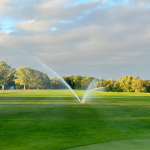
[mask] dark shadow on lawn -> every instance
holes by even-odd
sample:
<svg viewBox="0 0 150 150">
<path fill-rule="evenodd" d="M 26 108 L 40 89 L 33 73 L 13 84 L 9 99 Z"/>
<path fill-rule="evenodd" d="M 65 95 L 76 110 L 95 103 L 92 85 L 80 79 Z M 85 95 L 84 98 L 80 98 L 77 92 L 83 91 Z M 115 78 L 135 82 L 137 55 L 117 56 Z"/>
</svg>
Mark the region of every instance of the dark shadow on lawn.
<svg viewBox="0 0 150 150">
<path fill-rule="evenodd" d="M 65 96 L 64 97 L 60 96 L 44 97 L 45 96 L 41 97 L 37 97 L 37 96 L 35 97 L 0 97 L 0 100 L 77 100 L 77 98 L 72 96 L 73 97 L 69 97 Z M 142 101 L 140 102 L 144 101 L 142 102 L 147 101 L 149 101 L 149 99 L 147 99 L 147 96 L 143 96 L 142 99 L 144 100 L 139 99 L 139 97 L 135 96 L 136 97 L 132 96 L 130 100 L 130 98 L 123 97 L 119 98 L 113 97 L 91 97 L 93 98 L 87 97 L 87 100 L 90 100 L 86 102 L 88 103 L 91 102 L 98 102 L 106 100 L 106 102 L 111 99 L 112 101 L 114 100 L 119 101 L 123 101 L 121 100 L 126 101 Z M 82 101 L 82 97 L 78 97 L 81 99 Z"/>
</svg>

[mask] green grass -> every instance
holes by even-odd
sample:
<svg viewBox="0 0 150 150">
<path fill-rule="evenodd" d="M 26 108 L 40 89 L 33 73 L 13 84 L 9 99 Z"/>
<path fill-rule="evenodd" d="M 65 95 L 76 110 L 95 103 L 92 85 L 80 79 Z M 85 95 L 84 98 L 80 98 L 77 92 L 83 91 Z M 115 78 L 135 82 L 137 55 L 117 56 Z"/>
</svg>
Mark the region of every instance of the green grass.
<svg viewBox="0 0 150 150">
<path fill-rule="evenodd" d="M 68 149 L 69 150 L 149 150 L 150 148 L 150 139 L 131 139 L 133 140 L 128 140 L 114 141 L 102 143 L 88 145 L 76 147 Z"/>
<path fill-rule="evenodd" d="M 37 91 L 8 91 L 0 92 L 0 150 L 41 150 L 45 149 L 58 150 L 67 149 L 75 147 L 78 148 L 79 146 L 95 144 L 121 140 L 126 140 L 130 142 L 134 139 L 150 139 L 150 93 L 115 93 L 109 92 L 107 93 L 93 92 L 87 97 L 88 103 L 81 104 L 72 94 L 71 92 L 62 90 L 41 90 Z M 75 91 L 81 99 L 85 91 Z"/>
</svg>

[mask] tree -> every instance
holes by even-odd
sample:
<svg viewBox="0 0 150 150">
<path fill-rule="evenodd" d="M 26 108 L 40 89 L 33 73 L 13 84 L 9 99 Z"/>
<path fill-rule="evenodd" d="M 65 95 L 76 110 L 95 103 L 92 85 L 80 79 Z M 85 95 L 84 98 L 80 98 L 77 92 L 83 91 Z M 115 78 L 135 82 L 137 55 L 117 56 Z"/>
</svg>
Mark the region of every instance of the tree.
<svg viewBox="0 0 150 150">
<path fill-rule="evenodd" d="M 115 82 L 113 78 L 109 78 L 111 79 L 107 79 L 106 88 L 110 90 L 111 92 L 113 90 L 114 84 Z"/>
<path fill-rule="evenodd" d="M 146 80 L 139 79 L 141 78 L 139 76 L 135 76 L 137 77 L 133 78 L 132 83 L 132 91 L 135 92 L 147 92 L 146 89 Z"/>
<path fill-rule="evenodd" d="M 25 86 L 24 87 L 24 91 L 26 88 L 26 86 L 30 84 L 29 81 L 30 83 L 30 79 L 32 72 L 30 68 L 25 66 L 26 67 L 21 67 L 16 69 L 18 70 L 15 72 L 15 78 L 16 76 L 15 83 L 18 84 Z"/>
<path fill-rule="evenodd" d="M 40 73 L 41 77 L 40 76 L 42 83 L 41 81 L 42 85 L 42 89 L 49 89 L 50 87 L 50 80 L 48 76 L 46 76 L 48 75 L 44 73 Z"/>
<path fill-rule="evenodd" d="M 91 83 L 94 78 L 95 80 L 95 78 L 90 76 L 90 77 L 85 76 L 85 78 L 84 76 L 81 82 L 81 89 L 87 89 L 90 84 Z"/>
<path fill-rule="evenodd" d="M 58 84 L 59 80 L 59 79 L 54 77 L 50 79 L 51 89 L 58 89 L 59 88 L 59 84 L 58 86 L 59 82 Z"/>
<path fill-rule="evenodd" d="M 66 83 L 62 81 L 62 79 L 54 77 L 50 79 L 51 90 L 52 89 L 65 89 L 68 87 L 64 84 Z"/>
<path fill-rule="evenodd" d="M 94 84 L 94 88 L 105 87 L 106 87 L 107 83 L 105 79 L 103 79 L 96 81 Z"/>
<path fill-rule="evenodd" d="M 120 82 L 118 81 L 117 80 L 114 84 L 114 86 L 112 90 L 114 92 L 123 92 L 123 91 L 120 86 Z"/>
<path fill-rule="evenodd" d="M 63 75 L 62 79 L 65 80 L 65 81 L 73 90 L 75 87 L 74 80 L 74 76 L 64 77 Z"/>
<path fill-rule="evenodd" d="M 15 69 L 13 68 L 4 61 L 0 61 L 0 84 L 2 87 L 3 92 L 4 90 L 5 85 L 6 85 L 11 82 L 14 78 L 14 75 Z"/>
<path fill-rule="evenodd" d="M 73 78 L 74 86 L 75 84 L 74 88 L 77 89 L 81 89 L 81 83 L 82 77 L 78 75 L 79 76 L 76 76 Z"/>
<path fill-rule="evenodd" d="M 130 92 L 132 87 L 132 85 L 131 85 L 133 77 L 131 76 L 123 76 L 123 77 L 119 79 L 119 80 L 114 83 L 114 86 L 113 91 L 120 92 Z"/>
<path fill-rule="evenodd" d="M 150 80 L 146 81 L 146 88 L 147 92 L 150 92 L 150 81 L 148 81 Z"/>
<path fill-rule="evenodd" d="M 31 69 L 30 72 L 31 70 L 30 77 L 30 81 L 28 83 L 28 88 L 37 88 L 37 91 L 40 87 L 41 89 L 41 84 L 40 71 L 34 70 L 36 69 Z"/>
</svg>

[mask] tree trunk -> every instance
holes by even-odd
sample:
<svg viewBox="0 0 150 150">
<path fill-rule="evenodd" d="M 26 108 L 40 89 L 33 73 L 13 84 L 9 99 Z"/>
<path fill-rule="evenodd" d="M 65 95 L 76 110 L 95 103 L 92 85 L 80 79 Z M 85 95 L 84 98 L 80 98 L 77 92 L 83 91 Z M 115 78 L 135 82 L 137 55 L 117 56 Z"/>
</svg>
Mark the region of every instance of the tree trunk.
<svg viewBox="0 0 150 150">
<path fill-rule="evenodd" d="M 24 91 L 26 89 L 24 84 Z"/>
<path fill-rule="evenodd" d="M 4 84 L 2 87 L 2 91 L 4 91 Z"/>
<path fill-rule="evenodd" d="M 37 89 L 38 91 L 38 86 Z"/>
</svg>

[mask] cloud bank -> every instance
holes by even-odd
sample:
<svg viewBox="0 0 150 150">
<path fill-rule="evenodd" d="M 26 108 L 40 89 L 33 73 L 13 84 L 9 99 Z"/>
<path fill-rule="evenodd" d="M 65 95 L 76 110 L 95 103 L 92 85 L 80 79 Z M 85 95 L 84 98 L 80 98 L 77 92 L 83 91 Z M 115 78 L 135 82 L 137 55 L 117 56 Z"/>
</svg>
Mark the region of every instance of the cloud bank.
<svg viewBox="0 0 150 150">
<path fill-rule="evenodd" d="M 138 75 L 142 78 L 149 79 L 150 51 L 150 21 L 149 17 L 150 11 L 150 2 L 142 0 L 87 0 L 83 1 L 69 0 L 23 0 L 25 1 L 17 0 L 2 0 L 0 3 L 0 9 L 2 10 L 0 13 L 0 59 L 7 59 L 16 65 L 20 60 L 18 55 L 16 60 L 16 54 L 23 50 L 36 56 L 46 64 L 57 72 L 62 76 L 79 75 L 86 76 L 94 76 L 106 79 L 111 77 L 117 79 L 125 75 L 130 75 L 134 76 Z M 29 62 L 27 55 L 25 61 Z"/>
</svg>

